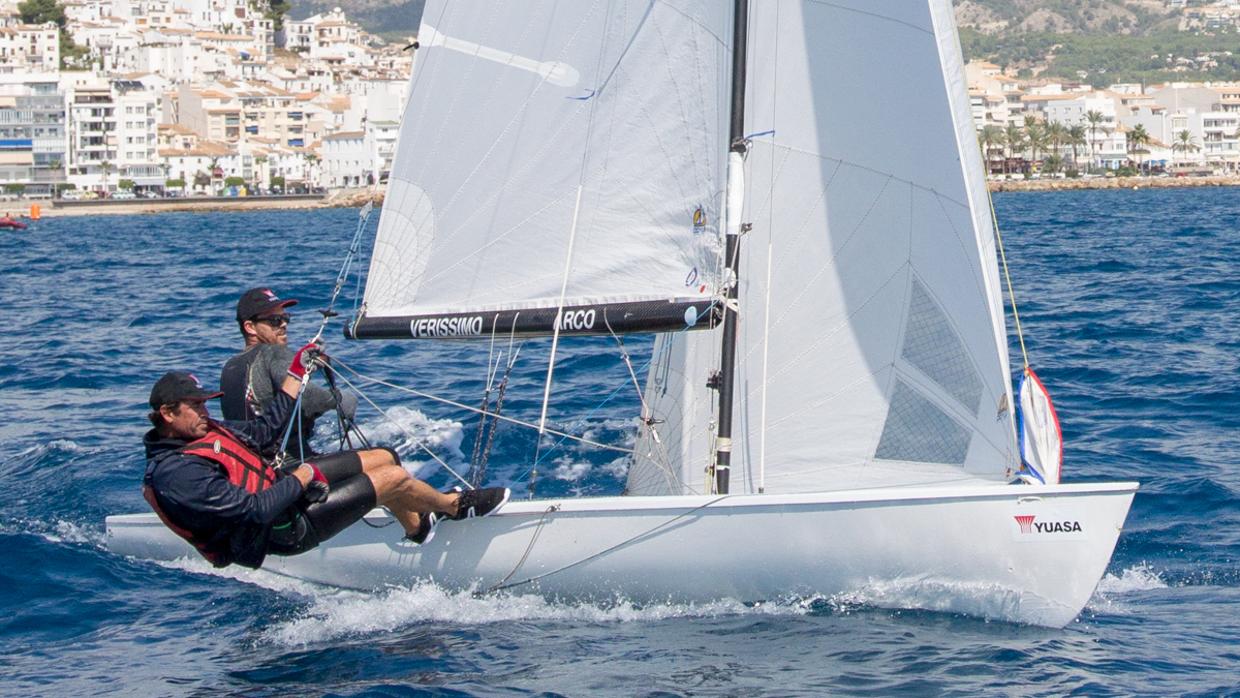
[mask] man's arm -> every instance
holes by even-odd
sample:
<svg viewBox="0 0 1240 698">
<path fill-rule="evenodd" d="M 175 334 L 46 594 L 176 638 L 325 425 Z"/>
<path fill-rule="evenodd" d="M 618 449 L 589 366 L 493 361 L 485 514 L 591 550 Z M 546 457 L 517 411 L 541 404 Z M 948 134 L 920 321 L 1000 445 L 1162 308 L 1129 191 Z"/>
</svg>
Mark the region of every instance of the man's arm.
<svg viewBox="0 0 1240 698">
<path fill-rule="evenodd" d="M 306 383 L 302 397 L 302 410 L 304 414 L 313 419 L 337 407 L 337 401 L 330 391 L 310 383 Z M 287 371 L 294 357 L 294 351 L 286 345 L 268 345 L 272 348 L 265 353 L 265 370 L 270 377 L 272 386 L 282 386 L 282 382 L 287 376 Z"/>
<path fill-rule="evenodd" d="M 171 503 L 187 515 L 185 523 L 192 528 L 208 529 L 224 525 L 245 524 L 268 525 L 297 501 L 313 474 L 309 466 L 300 466 L 292 477 L 281 478 L 270 488 L 254 495 L 232 484 L 216 465 L 191 456 L 181 456 L 176 463 L 168 463 L 155 471 L 152 483 L 161 498 Z"/>
<path fill-rule="evenodd" d="M 235 433 L 243 435 L 261 450 L 278 445 L 293 411 L 298 393 L 301 387 L 301 377 L 308 369 L 303 360 L 312 348 L 319 349 L 314 344 L 308 344 L 294 354 L 286 369 L 280 388 L 261 413 L 253 420 L 245 422 L 226 421 L 222 423 Z"/>
</svg>

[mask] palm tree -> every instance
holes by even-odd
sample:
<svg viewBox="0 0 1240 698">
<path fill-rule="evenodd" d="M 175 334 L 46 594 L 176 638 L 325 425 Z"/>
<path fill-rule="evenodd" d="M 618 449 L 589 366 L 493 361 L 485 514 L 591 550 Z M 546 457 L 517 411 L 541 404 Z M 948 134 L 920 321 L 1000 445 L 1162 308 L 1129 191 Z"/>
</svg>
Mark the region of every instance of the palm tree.
<svg viewBox="0 0 1240 698">
<path fill-rule="evenodd" d="M 1081 124 L 1075 124 L 1067 128 L 1067 135 L 1066 144 L 1072 148 L 1072 162 L 1074 170 L 1079 169 L 1078 160 L 1078 147 L 1087 145 L 1086 130 L 1085 126 Z"/>
<path fill-rule="evenodd" d="M 1061 122 L 1057 121 L 1053 121 L 1046 125 L 1046 139 L 1047 143 L 1053 150 L 1054 154 L 1058 156 L 1063 145 L 1067 144 L 1068 136 L 1068 128 Z"/>
<path fill-rule="evenodd" d="M 102 173 L 102 188 L 106 191 L 108 187 L 108 179 L 114 167 L 110 162 L 105 160 L 100 163 L 100 169 Z"/>
<path fill-rule="evenodd" d="M 1024 118 L 1024 127 L 1026 140 L 1031 152 L 1031 169 L 1038 161 L 1039 150 L 1045 148 L 1046 142 L 1046 126 L 1033 115 L 1026 115 Z"/>
<path fill-rule="evenodd" d="M 979 134 L 979 141 L 981 145 L 988 175 L 990 172 L 990 164 L 993 159 L 994 151 L 997 147 L 1002 155 L 1002 149 L 1005 142 L 1005 136 L 1002 128 L 993 124 L 988 124 L 982 128 Z"/>
<path fill-rule="evenodd" d="M 1184 153 L 1197 152 L 1200 148 L 1191 132 L 1186 129 L 1177 133 L 1171 147 L 1173 152 L 1180 152 Z"/>
<path fill-rule="evenodd" d="M 1137 156 L 1137 165 L 1139 172 L 1142 168 L 1141 156 L 1150 152 L 1145 147 L 1152 140 L 1150 135 L 1142 124 L 1137 124 L 1132 130 L 1127 133 L 1126 140 L 1126 145 L 1128 152 Z"/>
<path fill-rule="evenodd" d="M 1021 127 L 1013 123 L 1007 125 L 1004 134 L 1004 142 L 1007 148 L 1008 154 L 1005 160 L 1004 173 L 1008 173 L 1008 163 L 1016 156 L 1023 151 L 1025 143 Z"/>
<path fill-rule="evenodd" d="M 1104 116 L 1099 112 L 1095 110 L 1088 110 L 1085 115 L 1085 119 L 1089 125 L 1090 139 L 1089 143 L 1091 156 L 1091 166 L 1093 163 L 1094 152 L 1097 142 L 1097 133 L 1099 126 L 1104 120 Z"/>
</svg>

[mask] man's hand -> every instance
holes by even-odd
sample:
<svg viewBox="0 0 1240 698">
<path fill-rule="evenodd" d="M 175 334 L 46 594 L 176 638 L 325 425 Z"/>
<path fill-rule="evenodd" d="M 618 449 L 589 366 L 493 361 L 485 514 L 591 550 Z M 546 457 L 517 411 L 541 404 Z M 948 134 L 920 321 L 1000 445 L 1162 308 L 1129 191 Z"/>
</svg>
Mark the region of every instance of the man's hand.
<svg viewBox="0 0 1240 698">
<path fill-rule="evenodd" d="M 288 369 L 288 375 L 299 381 L 303 380 L 306 374 L 316 369 L 326 357 L 321 343 L 311 342 L 302 347 L 296 352 Z"/>
<path fill-rule="evenodd" d="M 303 464 L 293 473 L 303 486 L 303 499 L 312 504 L 326 501 L 330 492 L 329 482 L 318 467 L 309 462 Z"/>
</svg>

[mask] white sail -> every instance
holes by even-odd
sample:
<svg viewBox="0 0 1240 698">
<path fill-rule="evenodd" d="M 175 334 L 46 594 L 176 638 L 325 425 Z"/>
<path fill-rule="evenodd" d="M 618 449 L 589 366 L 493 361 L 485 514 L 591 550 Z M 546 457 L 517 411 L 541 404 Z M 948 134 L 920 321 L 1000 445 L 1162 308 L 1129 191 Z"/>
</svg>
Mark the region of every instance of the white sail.
<svg viewBox="0 0 1240 698">
<path fill-rule="evenodd" d="M 829 2 L 789 0 L 754 3 L 750 17 L 747 129 L 753 135 L 747 163 L 747 220 L 753 227 L 741 242 L 740 330 L 732 492 L 796 492 L 1006 479 L 1018 466 L 1005 331 L 994 240 L 980 158 L 969 111 L 962 61 L 949 0 L 836 0 Z M 655 357 L 674 361 L 651 372 L 647 399 L 661 447 L 649 429 L 640 440 L 628 490 L 632 493 L 703 492 L 712 428 L 709 405 L 685 397 L 701 387 L 717 360 L 717 336 L 673 334 L 659 340 Z"/>
<path fill-rule="evenodd" d="M 635 2 L 431 2 L 426 6 L 409 98 L 367 280 L 363 326 L 395 317 L 396 336 L 465 336 L 490 332 L 497 310 L 527 319 L 540 310 L 548 320 L 534 329 L 550 330 L 560 306 L 579 309 L 577 316 L 560 321 L 561 329 L 606 332 L 602 305 L 683 301 L 698 305 L 678 308 L 673 320 L 682 325 L 708 309 L 718 287 L 718 222 L 726 133 L 728 81 L 725 66 L 730 12 L 725 3 L 693 0 Z"/>
</svg>

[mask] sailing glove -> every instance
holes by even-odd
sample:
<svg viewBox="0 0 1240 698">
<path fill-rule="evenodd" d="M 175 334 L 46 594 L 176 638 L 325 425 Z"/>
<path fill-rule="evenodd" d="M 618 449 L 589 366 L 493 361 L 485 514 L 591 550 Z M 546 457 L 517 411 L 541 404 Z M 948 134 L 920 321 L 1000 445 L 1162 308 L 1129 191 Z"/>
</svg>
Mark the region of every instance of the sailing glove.
<svg viewBox="0 0 1240 698">
<path fill-rule="evenodd" d="M 330 487 L 328 481 L 319 468 L 312 463 L 305 463 L 305 465 L 311 468 L 313 474 L 310 482 L 306 484 L 303 490 L 303 497 L 307 502 L 312 504 L 322 502 L 326 500 L 330 492 Z"/>
<path fill-rule="evenodd" d="M 320 343 L 311 342 L 301 348 L 296 352 L 288 369 L 288 374 L 299 381 L 303 379 L 307 373 L 312 372 L 326 356 Z"/>
</svg>

